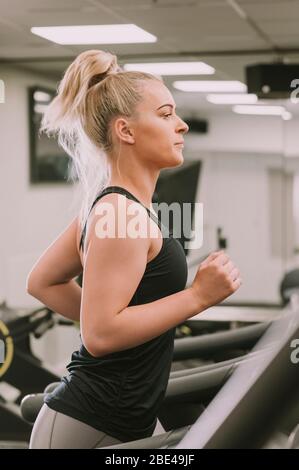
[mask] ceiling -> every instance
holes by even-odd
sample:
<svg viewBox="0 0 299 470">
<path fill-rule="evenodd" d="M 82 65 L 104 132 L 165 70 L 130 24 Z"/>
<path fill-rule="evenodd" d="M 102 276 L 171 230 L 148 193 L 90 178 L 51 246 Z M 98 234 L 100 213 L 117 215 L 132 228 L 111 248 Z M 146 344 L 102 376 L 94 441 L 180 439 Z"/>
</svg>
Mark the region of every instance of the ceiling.
<svg viewBox="0 0 299 470">
<path fill-rule="evenodd" d="M 215 79 L 234 79 L 244 81 L 244 69 L 247 64 L 259 62 L 269 62 L 282 59 L 287 62 L 299 62 L 299 0 L 24 0 L 0 0 L 0 63 L 8 63 L 43 74 L 58 81 L 63 72 L 76 55 L 89 48 L 101 48 L 101 45 L 79 46 L 62 46 L 36 36 L 29 31 L 32 26 L 44 26 L 133 23 L 158 37 L 157 43 L 139 44 L 103 45 L 103 49 L 116 53 L 121 64 L 127 61 L 202 60 L 216 69 Z M 178 104 L 183 100 L 186 106 L 194 104 L 194 94 L 188 93 L 175 93 Z M 165 79 L 166 84 L 171 87 L 172 81 L 183 78 L 178 76 Z M 197 94 L 197 108 L 201 99 Z"/>
</svg>

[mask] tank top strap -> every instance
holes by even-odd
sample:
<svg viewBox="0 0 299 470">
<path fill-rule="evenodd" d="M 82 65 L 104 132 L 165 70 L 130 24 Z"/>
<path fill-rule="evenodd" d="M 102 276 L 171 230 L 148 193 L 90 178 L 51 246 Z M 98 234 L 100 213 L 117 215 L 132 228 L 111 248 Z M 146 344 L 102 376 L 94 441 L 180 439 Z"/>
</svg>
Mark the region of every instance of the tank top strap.
<svg viewBox="0 0 299 470">
<path fill-rule="evenodd" d="M 109 194 L 113 193 L 117 193 L 121 194 L 134 201 L 138 203 L 143 207 L 145 208 L 149 216 L 153 221 L 157 223 L 160 229 L 161 229 L 161 224 L 159 218 L 149 209 L 140 202 L 134 195 L 124 188 L 117 186 L 108 186 L 98 194 L 93 202 L 89 211 L 87 219 L 88 219 L 89 216 L 93 208 L 98 201 L 100 199 L 106 195 Z M 82 231 L 79 247 L 81 250 L 83 247 L 84 239 L 86 234 L 86 230 L 87 220 L 86 220 L 84 227 Z"/>
</svg>

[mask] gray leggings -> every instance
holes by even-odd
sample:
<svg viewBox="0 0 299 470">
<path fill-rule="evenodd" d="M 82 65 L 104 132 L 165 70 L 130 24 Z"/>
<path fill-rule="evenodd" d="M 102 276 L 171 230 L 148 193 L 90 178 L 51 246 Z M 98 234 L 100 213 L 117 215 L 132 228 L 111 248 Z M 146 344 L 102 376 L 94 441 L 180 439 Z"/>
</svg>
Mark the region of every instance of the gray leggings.
<svg viewBox="0 0 299 470">
<path fill-rule="evenodd" d="M 29 449 L 91 449 L 99 447 L 107 447 L 111 445 L 121 444 L 121 441 L 102 432 L 80 421 L 61 413 L 54 411 L 44 404 L 41 409 L 36 420 L 32 431 Z M 153 435 L 156 435 L 165 432 L 160 422 L 158 421 L 155 429 Z"/>
<path fill-rule="evenodd" d="M 103 447 L 118 444 L 122 442 L 80 421 L 51 409 L 45 404 L 44 404 L 39 413 L 34 425 L 31 436 L 29 448 L 32 449 L 92 449 L 98 447 Z"/>
</svg>

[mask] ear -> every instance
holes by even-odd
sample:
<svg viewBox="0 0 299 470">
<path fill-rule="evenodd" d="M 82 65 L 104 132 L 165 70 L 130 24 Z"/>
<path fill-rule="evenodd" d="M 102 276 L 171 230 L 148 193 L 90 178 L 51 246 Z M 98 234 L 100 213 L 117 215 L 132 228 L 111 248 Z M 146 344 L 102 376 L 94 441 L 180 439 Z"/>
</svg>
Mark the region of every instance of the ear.
<svg viewBox="0 0 299 470">
<path fill-rule="evenodd" d="M 129 144 L 134 144 L 135 142 L 135 137 L 133 128 L 130 123 L 128 119 L 121 117 L 116 119 L 114 123 L 114 127 L 115 133 L 117 137 L 121 142 L 125 142 Z"/>
</svg>

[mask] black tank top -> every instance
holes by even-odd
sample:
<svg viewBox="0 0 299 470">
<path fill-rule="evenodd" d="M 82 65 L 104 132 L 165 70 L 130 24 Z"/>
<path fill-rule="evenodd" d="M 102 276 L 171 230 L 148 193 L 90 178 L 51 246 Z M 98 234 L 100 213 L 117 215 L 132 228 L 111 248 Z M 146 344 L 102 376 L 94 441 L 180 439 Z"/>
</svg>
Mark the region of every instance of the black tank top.
<svg viewBox="0 0 299 470">
<path fill-rule="evenodd" d="M 50 394 L 46 395 L 45 402 L 51 408 L 81 421 L 121 441 L 135 440 L 151 436 L 155 428 L 159 407 L 164 397 L 168 381 L 172 361 L 175 327 L 147 342 L 135 347 L 96 358 L 89 354 L 83 344 L 78 351 L 74 352 L 67 367 L 68 375 L 63 377 L 59 386 Z M 159 225 L 163 238 L 162 248 L 156 257 L 147 263 L 144 274 L 128 306 L 150 303 L 184 289 L 187 281 L 187 266 L 184 251 L 181 245 L 149 209 L 145 208 L 152 219 Z M 123 188 L 112 186 L 107 188 L 98 195 L 92 206 L 105 194 L 118 193 L 141 204 L 133 195 Z M 85 226 L 82 233 L 81 244 L 82 246 L 85 233 Z"/>
</svg>

